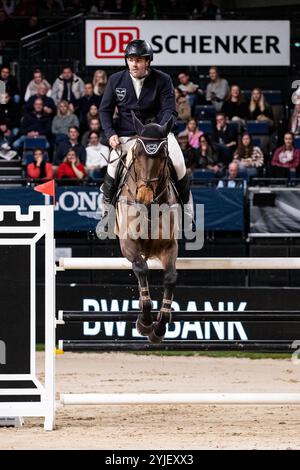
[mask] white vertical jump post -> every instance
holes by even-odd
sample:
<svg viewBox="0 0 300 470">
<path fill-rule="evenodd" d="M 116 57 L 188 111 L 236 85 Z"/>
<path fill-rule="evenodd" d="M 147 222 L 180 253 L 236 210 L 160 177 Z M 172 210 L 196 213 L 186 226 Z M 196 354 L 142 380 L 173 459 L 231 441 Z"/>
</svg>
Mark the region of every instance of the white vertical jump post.
<svg viewBox="0 0 300 470">
<path fill-rule="evenodd" d="M 44 430 L 53 430 L 55 415 L 55 277 L 53 206 L 47 206 L 30 206 L 27 214 L 22 214 L 20 206 L 0 206 L 0 249 L 2 265 L 0 290 L 1 294 L 0 299 L 0 416 L 10 417 L 37 416 L 44 417 Z M 45 302 L 44 306 L 45 324 L 45 379 L 43 384 L 37 377 L 36 367 L 36 244 L 43 236 L 45 240 Z"/>
</svg>

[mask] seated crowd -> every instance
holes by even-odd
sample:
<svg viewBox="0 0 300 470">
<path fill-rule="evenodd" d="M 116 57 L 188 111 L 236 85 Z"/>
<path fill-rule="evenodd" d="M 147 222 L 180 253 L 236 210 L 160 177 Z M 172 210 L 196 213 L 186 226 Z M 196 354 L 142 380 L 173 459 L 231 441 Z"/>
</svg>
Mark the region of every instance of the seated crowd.
<svg viewBox="0 0 300 470">
<path fill-rule="evenodd" d="M 248 182 L 252 177 L 263 176 L 294 178 L 298 176 L 300 161 L 300 151 L 294 147 L 294 136 L 300 135 L 300 99 L 297 100 L 286 128 L 282 145 L 277 138 L 277 123 L 271 106 L 266 100 L 263 91 L 256 87 L 245 97 L 240 87 L 236 84 L 229 85 L 227 80 L 221 77 L 216 67 L 210 67 L 209 72 L 209 81 L 205 89 L 192 82 L 187 71 L 182 71 L 178 76 L 178 83 L 174 83 L 176 106 L 178 117 L 174 130 L 185 159 L 188 172 L 192 179 L 196 173 L 207 172 L 220 181 L 224 179 L 233 180 L 233 175 Z M 1 66 L 0 78 L 6 85 L 5 92 L 0 95 L 0 160 L 10 150 L 21 158 L 26 168 L 26 177 L 34 179 L 48 179 L 52 178 L 81 180 L 86 179 L 98 179 L 104 176 L 109 156 L 108 144 L 101 125 L 99 114 L 102 96 L 107 82 L 106 71 L 96 70 L 92 79 L 85 83 L 68 65 L 51 85 L 40 69 L 34 70 L 32 80 L 27 84 L 24 96 L 20 93 L 17 81 L 7 66 Z M 248 128 L 249 123 L 264 123 L 266 131 L 264 137 L 254 135 Z"/>
</svg>

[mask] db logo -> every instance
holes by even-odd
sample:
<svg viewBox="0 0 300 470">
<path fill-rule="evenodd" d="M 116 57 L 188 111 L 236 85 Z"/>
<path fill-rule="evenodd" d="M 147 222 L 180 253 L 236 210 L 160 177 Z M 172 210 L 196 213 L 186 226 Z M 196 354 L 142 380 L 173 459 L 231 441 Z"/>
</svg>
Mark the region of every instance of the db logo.
<svg viewBox="0 0 300 470">
<path fill-rule="evenodd" d="M 102 59 L 108 59 L 123 58 L 125 49 L 129 42 L 135 39 L 139 39 L 139 28 L 135 27 L 113 27 L 110 26 L 106 27 L 99 27 L 95 28 L 95 57 Z"/>
</svg>

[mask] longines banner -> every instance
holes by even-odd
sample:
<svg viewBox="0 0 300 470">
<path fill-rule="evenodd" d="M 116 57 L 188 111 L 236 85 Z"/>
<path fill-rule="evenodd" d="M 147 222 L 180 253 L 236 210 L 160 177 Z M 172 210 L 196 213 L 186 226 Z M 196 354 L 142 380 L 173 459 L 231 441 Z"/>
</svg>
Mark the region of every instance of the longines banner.
<svg viewBox="0 0 300 470">
<path fill-rule="evenodd" d="M 86 20 L 86 66 L 124 66 L 124 50 L 130 40 L 142 38 L 150 42 L 154 51 L 154 65 L 159 66 L 209 66 L 214 65 L 237 66 L 290 66 L 290 21 L 165 21 L 102 20 Z"/>
<path fill-rule="evenodd" d="M 55 215 L 55 231 L 93 231 L 100 219 L 100 200 L 101 196 L 98 188 L 90 186 L 66 186 L 57 188 Z M 204 204 L 204 222 L 205 230 L 238 230 L 242 231 L 244 228 L 244 198 L 243 189 L 237 188 L 224 188 L 220 189 L 210 188 L 193 188 L 193 192 L 194 204 Z M 20 205 L 22 210 L 26 210 L 29 205 L 49 203 L 50 196 L 44 196 L 30 188 L 17 188 L 9 189 L 0 189 L 0 205 Z"/>
</svg>

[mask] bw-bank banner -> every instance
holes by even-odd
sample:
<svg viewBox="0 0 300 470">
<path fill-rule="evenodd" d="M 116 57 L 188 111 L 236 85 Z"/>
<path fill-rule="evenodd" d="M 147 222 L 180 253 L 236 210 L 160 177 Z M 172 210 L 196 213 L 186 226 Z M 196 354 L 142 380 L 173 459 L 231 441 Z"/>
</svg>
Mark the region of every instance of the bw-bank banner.
<svg viewBox="0 0 300 470">
<path fill-rule="evenodd" d="M 150 42 L 154 49 L 154 66 L 209 66 L 213 65 L 236 66 L 290 66 L 290 21 L 284 21 L 158 21 L 110 20 L 86 20 L 86 66 L 124 66 L 124 51 L 128 42 L 134 39 L 144 39 Z"/>
</svg>

